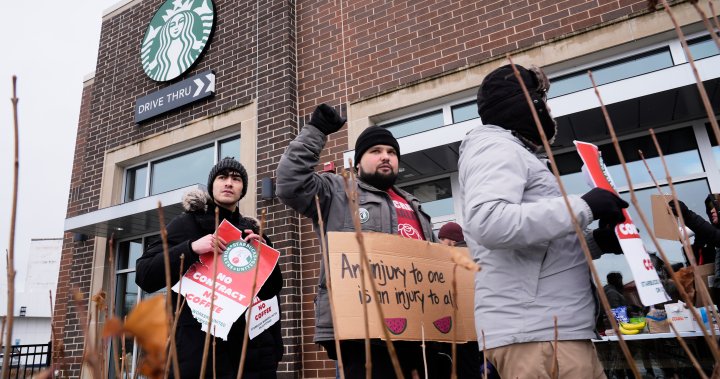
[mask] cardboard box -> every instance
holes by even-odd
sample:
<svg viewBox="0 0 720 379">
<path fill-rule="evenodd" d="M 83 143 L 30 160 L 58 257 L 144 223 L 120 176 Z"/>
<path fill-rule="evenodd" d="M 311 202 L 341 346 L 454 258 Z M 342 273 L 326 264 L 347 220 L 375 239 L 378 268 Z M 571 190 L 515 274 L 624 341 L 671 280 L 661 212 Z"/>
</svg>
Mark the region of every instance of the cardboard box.
<svg viewBox="0 0 720 379">
<path fill-rule="evenodd" d="M 673 325 L 678 332 L 682 332 L 695 331 L 697 325 L 691 315 L 690 311 L 683 302 L 665 304 L 665 307 L 668 321 L 673 324 Z"/>
</svg>

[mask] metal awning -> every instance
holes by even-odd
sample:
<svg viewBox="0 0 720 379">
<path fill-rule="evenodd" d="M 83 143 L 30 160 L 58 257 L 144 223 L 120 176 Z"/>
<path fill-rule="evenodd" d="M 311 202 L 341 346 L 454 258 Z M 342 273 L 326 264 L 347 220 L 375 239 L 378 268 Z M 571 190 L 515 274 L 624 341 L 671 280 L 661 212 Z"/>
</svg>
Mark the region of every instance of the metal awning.
<svg viewBox="0 0 720 379">
<path fill-rule="evenodd" d="M 116 239 L 131 237 L 159 231 L 158 201 L 161 203 L 166 224 L 175 217 L 183 212 L 182 205 L 182 195 L 193 189 L 205 189 L 204 185 L 196 184 L 190 186 L 124 203 L 65 219 L 64 231 L 102 237 L 109 237 L 113 234 Z"/>
</svg>

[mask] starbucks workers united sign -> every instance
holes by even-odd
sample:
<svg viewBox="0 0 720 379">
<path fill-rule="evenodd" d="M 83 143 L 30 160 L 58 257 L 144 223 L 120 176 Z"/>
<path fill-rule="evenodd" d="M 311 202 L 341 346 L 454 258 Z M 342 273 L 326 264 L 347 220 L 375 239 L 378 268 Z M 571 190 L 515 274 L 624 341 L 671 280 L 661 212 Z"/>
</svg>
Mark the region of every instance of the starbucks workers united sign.
<svg viewBox="0 0 720 379">
<path fill-rule="evenodd" d="M 157 11 L 152 19 L 143 39 L 141 50 L 141 61 L 144 72 L 153 80 L 162 82 L 173 80 L 188 70 L 204 51 L 212 31 L 215 15 L 214 6 L 211 0 L 166 0 Z"/>
</svg>

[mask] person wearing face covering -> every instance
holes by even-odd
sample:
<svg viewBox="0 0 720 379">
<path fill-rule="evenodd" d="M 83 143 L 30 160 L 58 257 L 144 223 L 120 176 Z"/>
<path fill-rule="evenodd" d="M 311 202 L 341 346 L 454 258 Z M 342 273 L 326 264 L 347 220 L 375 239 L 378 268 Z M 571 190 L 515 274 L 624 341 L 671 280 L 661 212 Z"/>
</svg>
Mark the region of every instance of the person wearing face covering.
<svg viewBox="0 0 720 379">
<path fill-rule="evenodd" d="M 477 95 L 478 111 L 483 124 L 474 128 L 464 138 L 460 147 L 459 170 L 460 194 L 464 236 L 473 257 L 482 267 L 475 280 L 475 322 L 478 337 L 484 334 L 488 358 L 503 378 L 523 378 L 550 377 L 555 362 L 559 368 L 559 378 L 606 378 L 591 340 L 594 336 L 596 303 L 589 269 L 568 210 L 542 148 L 542 141 L 530 108 L 510 65 L 494 70 L 484 78 Z M 613 226 L 625 220 L 621 210 L 629 205 L 612 192 L 595 188 L 581 196 L 569 195 L 569 201 L 573 213 L 585 235 L 594 259 L 606 252 L 618 252 L 619 244 L 612 230 Z M 546 103 L 549 81 L 540 69 L 517 66 L 547 138 L 552 141 L 556 133 L 556 124 Z M 553 343 L 555 330 L 553 316 L 557 316 L 558 346 L 555 356 Z M 596 219 L 605 227 L 594 231 L 585 229 Z"/>
</svg>

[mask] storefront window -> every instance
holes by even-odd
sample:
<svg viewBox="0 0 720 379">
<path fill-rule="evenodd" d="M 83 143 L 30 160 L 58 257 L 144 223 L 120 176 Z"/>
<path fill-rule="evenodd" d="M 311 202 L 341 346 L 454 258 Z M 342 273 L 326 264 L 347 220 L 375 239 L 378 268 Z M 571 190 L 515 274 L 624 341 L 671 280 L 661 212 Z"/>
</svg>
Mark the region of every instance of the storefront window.
<svg viewBox="0 0 720 379">
<path fill-rule="evenodd" d="M 693 59 L 697 60 L 716 55 L 720 53 L 717 46 L 710 35 L 704 37 L 698 38 L 688 42 L 688 46 Z"/>
<path fill-rule="evenodd" d="M 406 191 L 412 194 L 418 198 L 422 204 L 423 209 L 429 216 L 434 217 L 449 215 L 454 213 L 452 193 L 450 177 L 416 184 L 414 184 L 401 187 Z"/>
<path fill-rule="evenodd" d="M 128 170 L 126 175 L 125 196 L 125 202 L 139 199 L 146 196 L 147 182 L 147 165 L 146 165 Z"/>
<path fill-rule="evenodd" d="M 219 153 L 217 159 L 220 160 L 224 158 L 229 156 L 234 158 L 240 162 L 240 138 L 238 137 L 227 139 L 228 140 L 219 141 L 218 146 L 219 144 Z"/>
<path fill-rule="evenodd" d="M 443 126 L 444 122 L 442 109 L 436 111 L 383 125 L 386 128 L 391 131 L 395 138 L 399 138 L 437 128 Z"/>
<path fill-rule="evenodd" d="M 119 319 L 124 319 L 137 304 L 141 295 L 141 291 L 135 283 L 135 261 L 142 255 L 143 249 L 143 239 L 137 239 L 129 241 L 124 241 L 117 244 L 117 263 L 115 297 L 115 314 Z M 133 337 L 127 337 L 124 342 L 125 346 L 123 352 L 118 346 L 118 354 L 121 359 L 120 365 L 125 359 L 125 371 L 134 369 L 136 361 L 135 357 L 137 353 Z M 111 372 L 115 369 L 112 365 L 115 363 L 111 360 Z"/>
<path fill-rule="evenodd" d="M 207 173 L 214 163 L 223 158 L 229 156 L 240 160 L 240 136 L 234 136 L 192 149 L 169 157 L 147 162 L 141 165 L 126 170 L 124 197 L 125 202 L 136 200 L 149 195 L 154 195 L 195 184 L 205 184 L 207 179 Z M 148 169 L 150 173 L 148 183 Z"/>
<path fill-rule="evenodd" d="M 633 77 L 673 66 L 673 61 L 669 48 L 665 47 L 661 49 L 640 54 L 604 65 L 589 68 L 593 73 L 594 78 L 597 85 L 601 85 Z M 551 98 L 560 96 L 586 89 L 591 88 L 592 84 L 587 74 L 588 68 L 580 72 L 575 73 L 556 78 L 551 80 L 551 86 L 547 96 Z"/>
<path fill-rule="evenodd" d="M 213 155 L 213 146 L 209 145 L 196 150 L 163 160 L 152 164 L 151 175 L 151 189 L 150 194 L 153 195 L 197 183 L 206 183 L 208 171 L 215 161 Z"/>
<path fill-rule="evenodd" d="M 461 104 L 451 107 L 452 115 L 453 119 L 453 123 L 457 123 L 465 121 L 479 117 L 477 107 L 476 101 L 472 101 L 465 103 Z"/>
</svg>

